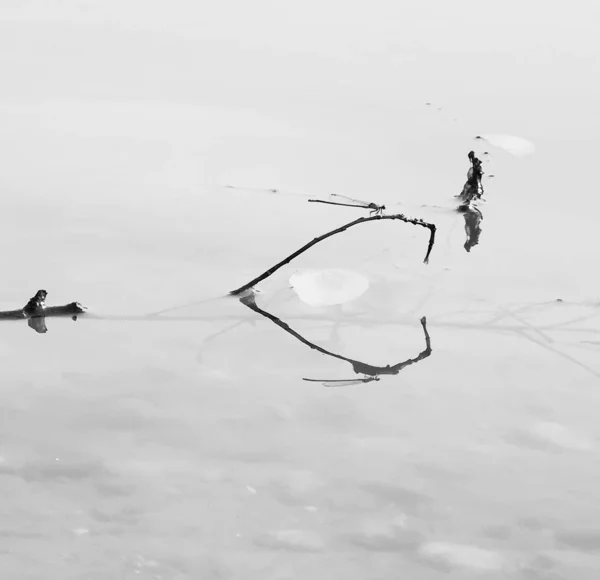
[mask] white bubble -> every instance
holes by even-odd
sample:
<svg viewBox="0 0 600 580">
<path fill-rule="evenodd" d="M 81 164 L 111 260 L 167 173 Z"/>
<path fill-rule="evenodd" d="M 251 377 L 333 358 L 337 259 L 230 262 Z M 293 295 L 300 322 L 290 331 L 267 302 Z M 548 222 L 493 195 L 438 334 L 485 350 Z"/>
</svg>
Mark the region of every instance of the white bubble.
<svg viewBox="0 0 600 580">
<path fill-rule="evenodd" d="M 290 283 L 300 300 L 314 307 L 344 304 L 352 301 L 361 296 L 369 288 L 369 280 L 361 274 L 351 271 L 335 269 L 325 270 L 307 270 L 293 274 L 290 278 Z"/>
</svg>

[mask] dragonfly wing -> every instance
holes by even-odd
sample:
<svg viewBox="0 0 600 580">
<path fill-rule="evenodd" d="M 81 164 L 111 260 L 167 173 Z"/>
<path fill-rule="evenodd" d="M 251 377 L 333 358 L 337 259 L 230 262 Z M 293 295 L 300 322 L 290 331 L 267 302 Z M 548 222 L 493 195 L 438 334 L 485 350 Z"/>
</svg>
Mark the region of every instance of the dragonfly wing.
<svg viewBox="0 0 600 580">
<path fill-rule="evenodd" d="M 332 194 L 329 196 L 329 200 L 335 203 L 341 203 L 355 205 L 358 207 L 368 207 L 370 203 L 360 200 L 356 199 L 339 194 Z"/>
<path fill-rule="evenodd" d="M 305 199 L 311 198 L 311 195 L 303 193 L 290 191 L 277 188 L 266 188 L 246 187 L 230 185 L 224 185 L 225 188 L 234 190 L 266 195 L 288 197 L 288 196 L 295 197 L 299 197 Z"/>
</svg>

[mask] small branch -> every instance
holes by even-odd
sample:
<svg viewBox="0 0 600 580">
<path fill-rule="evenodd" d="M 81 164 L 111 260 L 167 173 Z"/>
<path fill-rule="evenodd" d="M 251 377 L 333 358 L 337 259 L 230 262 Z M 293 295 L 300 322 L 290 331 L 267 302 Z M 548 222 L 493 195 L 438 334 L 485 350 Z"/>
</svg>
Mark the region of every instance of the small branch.
<svg viewBox="0 0 600 580">
<path fill-rule="evenodd" d="M 85 312 L 86 308 L 76 301 L 63 306 L 56 306 L 46 307 L 45 300 L 48 293 L 44 290 L 38 290 L 34 297 L 32 297 L 24 307 L 18 310 L 6 311 L 0 311 L 0 320 L 20 320 L 34 318 L 62 316 L 76 316 Z"/>
<path fill-rule="evenodd" d="M 381 220 L 399 220 L 403 222 L 427 228 L 430 230 L 430 237 L 424 263 L 427 264 L 434 244 L 435 238 L 436 226 L 417 218 L 410 218 L 402 214 L 394 214 L 390 215 L 379 215 L 360 218 L 315 238 L 310 242 L 280 262 L 273 266 L 265 272 L 237 289 L 230 291 L 230 294 L 235 295 L 239 294 L 269 277 L 279 269 L 318 243 L 332 236 L 343 232 L 352 227 L 362 223 Z"/>
</svg>

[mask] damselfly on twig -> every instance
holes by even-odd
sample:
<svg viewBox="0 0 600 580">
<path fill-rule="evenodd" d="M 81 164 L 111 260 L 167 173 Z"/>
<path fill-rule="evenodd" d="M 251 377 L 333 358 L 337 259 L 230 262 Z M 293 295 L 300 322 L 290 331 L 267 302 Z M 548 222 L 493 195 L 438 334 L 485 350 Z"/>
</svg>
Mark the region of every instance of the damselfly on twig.
<svg viewBox="0 0 600 580">
<path fill-rule="evenodd" d="M 309 202 L 318 203 L 348 207 L 354 207 L 362 209 L 369 209 L 371 214 L 381 215 L 386 208 L 385 205 L 380 205 L 376 203 L 361 200 L 338 194 L 331 194 L 323 199 L 315 199 L 310 195 L 273 188 L 252 188 L 238 187 L 230 185 L 224 186 L 229 189 L 241 190 L 257 192 L 274 195 L 292 196 L 304 198 Z"/>
<path fill-rule="evenodd" d="M 373 202 L 364 201 L 337 194 L 330 194 L 329 200 L 309 199 L 309 202 L 328 204 L 341 206 L 362 208 L 365 209 L 371 209 L 371 214 L 381 215 L 386 208 L 385 205 L 379 205 Z"/>
</svg>

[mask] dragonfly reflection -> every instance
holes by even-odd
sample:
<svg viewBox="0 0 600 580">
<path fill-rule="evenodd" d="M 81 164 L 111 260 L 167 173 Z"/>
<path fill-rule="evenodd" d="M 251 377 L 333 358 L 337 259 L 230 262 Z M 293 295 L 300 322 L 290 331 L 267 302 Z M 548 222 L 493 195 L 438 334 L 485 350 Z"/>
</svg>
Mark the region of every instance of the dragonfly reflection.
<svg viewBox="0 0 600 580">
<path fill-rule="evenodd" d="M 366 377 L 358 379 L 348 379 L 350 380 L 342 379 L 319 379 L 303 378 L 304 381 L 311 382 L 317 382 L 321 383 L 324 387 L 342 387 L 349 386 L 360 385 L 375 381 L 379 381 L 381 377 L 375 376 L 371 377 Z"/>
</svg>

